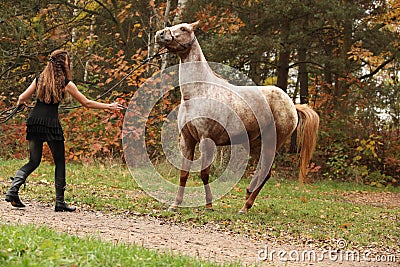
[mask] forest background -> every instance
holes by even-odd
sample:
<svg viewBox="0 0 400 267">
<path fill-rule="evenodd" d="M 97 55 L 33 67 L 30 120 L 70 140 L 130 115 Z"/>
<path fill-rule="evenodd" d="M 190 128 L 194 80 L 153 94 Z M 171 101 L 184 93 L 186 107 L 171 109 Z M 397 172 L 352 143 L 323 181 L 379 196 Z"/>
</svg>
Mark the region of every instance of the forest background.
<svg viewBox="0 0 400 267">
<path fill-rule="evenodd" d="M 240 0 L 168 0 L 164 1 L 114 0 L 50 0 L 10 1 L 0 0 L 0 106 L 2 110 L 15 105 L 17 98 L 40 72 L 48 61 L 51 51 L 61 48 L 69 51 L 72 59 L 74 81 L 83 93 L 93 99 L 105 92 L 124 77 L 134 68 L 158 50 L 153 41 L 156 30 L 181 22 L 192 22 L 200 20 L 200 28 L 197 33 L 198 39 L 208 61 L 223 63 L 241 71 L 259 85 L 275 84 L 285 90 L 296 103 L 307 103 L 319 113 L 321 119 L 318 146 L 308 172 L 313 179 L 347 180 L 380 187 L 400 185 L 400 92 L 400 1 L 384 0 L 301 0 Z M 124 158 L 121 140 L 124 113 L 93 110 L 80 108 L 71 110 L 60 110 L 66 139 L 66 153 L 69 161 L 115 160 Z M 178 57 L 166 55 L 137 70 L 102 100 L 117 101 L 125 105 L 146 80 L 162 69 L 178 63 Z M 25 136 L 26 111 L 9 122 L 0 125 L 1 158 L 27 158 L 28 152 Z M 148 121 L 147 143 L 151 157 L 156 160 L 162 156 L 159 129 L 169 111 L 179 104 L 179 89 L 160 100 Z M 282 173 L 296 169 L 296 159 L 289 144 L 278 153 L 275 169 Z M 44 158 L 51 160 L 48 148 Z"/>
</svg>

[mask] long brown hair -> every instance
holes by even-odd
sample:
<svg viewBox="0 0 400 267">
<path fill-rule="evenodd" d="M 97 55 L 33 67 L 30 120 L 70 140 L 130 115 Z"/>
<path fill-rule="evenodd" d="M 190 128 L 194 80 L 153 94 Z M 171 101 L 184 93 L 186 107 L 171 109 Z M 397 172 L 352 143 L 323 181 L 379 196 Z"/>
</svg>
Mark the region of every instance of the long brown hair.
<svg viewBox="0 0 400 267">
<path fill-rule="evenodd" d="M 65 97 L 65 93 L 66 79 L 72 80 L 72 73 L 70 67 L 70 59 L 67 51 L 61 50 L 56 50 L 51 53 L 49 62 L 43 71 L 40 75 L 38 80 L 36 94 L 39 101 L 47 103 L 58 103 L 62 101 Z"/>
</svg>

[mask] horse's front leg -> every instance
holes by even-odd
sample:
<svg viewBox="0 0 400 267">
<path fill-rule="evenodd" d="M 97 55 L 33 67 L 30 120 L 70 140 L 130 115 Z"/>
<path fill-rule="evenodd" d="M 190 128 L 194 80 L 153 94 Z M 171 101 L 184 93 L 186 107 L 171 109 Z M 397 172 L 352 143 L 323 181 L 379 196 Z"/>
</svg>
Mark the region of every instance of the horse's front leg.
<svg viewBox="0 0 400 267">
<path fill-rule="evenodd" d="M 177 195 L 174 202 L 169 208 L 170 211 L 176 211 L 183 200 L 184 191 L 189 174 L 189 171 L 185 171 L 185 167 L 183 163 L 182 168 L 182 169 L 180 172 L 180 179 L 179 186 L 178 190 Z M 187 167 L 191 168 L 188 166 L 187 166 Z"/>
<path fill-rule="evenodd" d="M 194 151 L 196 143 L 193 139 L 182 136 L 180 143 L 180 148 L 183 156 L 182 163 L 182 167 L 180 171 L 180 175 L 179 186 L 177 194 L 175 201 L 169 208 L 170 211 L 176 211 L 183 200 L 183 197 L 186 184 L 189 174 L 191 166 L 194 156 Z"/>
</svg>

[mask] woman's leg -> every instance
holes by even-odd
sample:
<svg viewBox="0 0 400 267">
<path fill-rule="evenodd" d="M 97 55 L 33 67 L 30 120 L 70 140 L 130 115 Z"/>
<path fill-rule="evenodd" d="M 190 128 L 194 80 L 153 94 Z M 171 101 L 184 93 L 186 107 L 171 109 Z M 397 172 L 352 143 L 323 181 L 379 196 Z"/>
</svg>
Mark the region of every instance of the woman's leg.
<svg viewBox="0 0 400 267">
<path fill-rule="evenodd" d="M 64 188 L 66 186 L 65 175 L 66 177 L 65 158 L 65 150 L 64 141 L 49 141 L 47 142 L 51 151 L 55 165 L 55 177 L 56 187 L 62 187 Z"/>
<path fill-rule="evenodd" d="M 13 179 L 12 184 L 10 188 L 6 194 L 6 201 L 11 202 L 12 206 L 19 207 L 26 207 L 21 201 L 18 194 L 20 186 L 25 183 L 27 177 L 40 165 L 42 154 L 43 146 L 43 142 L 39 140 L 29 140 L 30 155 L 29 162 L 19 169 L 16 173 Z"/>
<path fill-rule="evenodd" d="M 76 208 L 72 208 L 67 205 L 64 200 L 64 192 L 66 187 L 66 183 L 65 156 L 65 152 L 64 141 L 49 141 L 47 142 L 52 153 L 55 165 L 55 182 L 56 198 L 56 202 L 55 211 L 75 211 Z"/>
<path fill-rule="evenodd" d="M 29 176 L 39 165 L 40 165 L 42 156 L 43 146 L 43 141 L 39 140 L 30 140 L 29 143 L 30 155 L 29 162 L 19 169 L 24 172 Z"/>
</svg>

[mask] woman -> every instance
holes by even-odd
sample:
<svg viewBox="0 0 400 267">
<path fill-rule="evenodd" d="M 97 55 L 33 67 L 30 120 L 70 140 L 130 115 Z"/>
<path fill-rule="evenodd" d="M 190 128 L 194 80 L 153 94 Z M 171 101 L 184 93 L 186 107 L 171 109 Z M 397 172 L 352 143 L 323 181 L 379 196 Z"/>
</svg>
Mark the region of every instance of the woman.
<svg viewBox="0 0 400 267">
<path fill-rule="evenodd" d="M 6 195 L 6 201 L 11 203 L 13 207 L 25 207 L 19 197 L 18 192 L 21 185 L 24 184 L 27 178 L 40 164 L 42 155 L 43 143 L 47 142 L 52 154 L 55 165 L 55 185 L 56 197 L 55 212 L 62 211 L 73 212 L 76 208 L 68 206 L 64 200 L 64 193 L 66 185 L 65 156 L 64 138 L 63 133 L 58 117 L 58 108 L 59 104 L 65 97 L 67 93 L 73 97 L 85 107 L 89 108 L 118 110 L 124 108 L 117 103 L 107 104 L 89 100 L 80 92 L 72 81 L 72 75 L 70 67 L 70 59 L 68 53 L 62 50 L 55 50 L 51 55 L 49 62 L 43 71 L 19 97 L 17 105 L 23 104 L 36 92 L 36 103 L 27 120 L 27 132 L 26 137 L 29 142 L 30 156 L 29 162 L 18 170 L 13 179 L 12 184 Z"/>
</svg>

